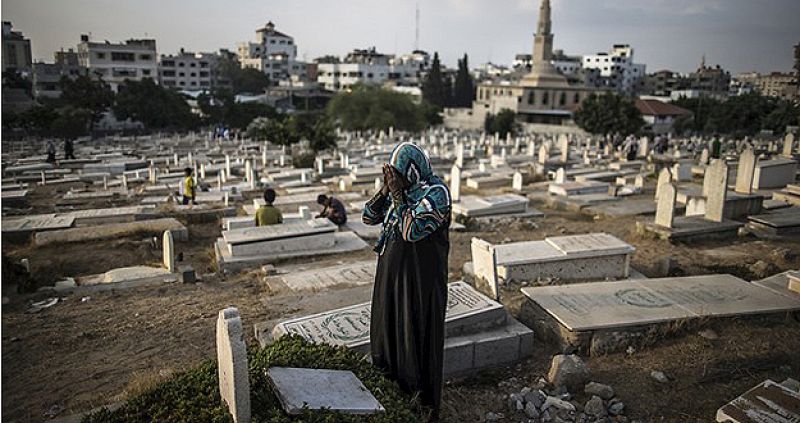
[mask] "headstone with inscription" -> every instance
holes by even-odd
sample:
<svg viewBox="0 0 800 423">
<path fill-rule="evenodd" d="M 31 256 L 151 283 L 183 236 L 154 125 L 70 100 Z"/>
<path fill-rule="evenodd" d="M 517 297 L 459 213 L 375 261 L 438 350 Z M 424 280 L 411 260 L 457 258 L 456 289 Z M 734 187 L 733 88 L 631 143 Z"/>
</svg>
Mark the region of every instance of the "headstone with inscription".
<svg viewBox="0 0 800 423">
<path fill-rule="evenodd" d="M 227 406 L 235 423 L 249 423 L 251 419 L 249 372 L 246 347 L 241 319 L 238 309 L 231 307 L 220 311 L 217 319 L 216 335 L 219 388 L 221 399 Z"/>
</svg>

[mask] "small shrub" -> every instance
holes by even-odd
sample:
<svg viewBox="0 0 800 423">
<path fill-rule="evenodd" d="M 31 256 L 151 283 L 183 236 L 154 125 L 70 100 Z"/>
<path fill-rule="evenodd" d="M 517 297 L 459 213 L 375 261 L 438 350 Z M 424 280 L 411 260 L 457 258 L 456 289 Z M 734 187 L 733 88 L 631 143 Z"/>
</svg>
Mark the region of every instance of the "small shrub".
<svg viewBox="0 0 800 423">
<path fill-rule="evenodd" d="M 253 348 L 248 352 L 253 423 L 284 423 L 299 422 L 312 423 L 357 422 L 369 423 L 412 422 L 422 421 L 424 411 L 379 370 L 366 361 L 358 354 L 343 347 L 333 347 L 328 345 L 312 344 L 297 336 L 286 336 L 264 349 Z M 129 399 L 123 406 L 113 412 L 103 409 L 84 417 L 82 423 L 134 423 L 155 422 L 182 423 L 228 423 L 233 421 L 221 399 L 218 388 L 218 374 L 215 360 L 208 360 L 200 365 Z M 274 366 L 350 370 L 361 380 L 386 409 L 386 413 L 369 416 L 344 415 L 326 411 L 308 411 L 297 417 L 288 416 L 283 411 L 267 380 L 266 369 Z"/>
</svg>

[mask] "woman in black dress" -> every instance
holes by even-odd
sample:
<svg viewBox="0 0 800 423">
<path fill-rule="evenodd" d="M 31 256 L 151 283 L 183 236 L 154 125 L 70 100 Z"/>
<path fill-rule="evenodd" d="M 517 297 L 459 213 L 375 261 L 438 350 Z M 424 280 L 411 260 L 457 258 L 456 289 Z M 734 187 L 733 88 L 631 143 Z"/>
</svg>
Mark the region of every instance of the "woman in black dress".
<svg viewBox="0 0 800 423">
<path fill-rule="evenodd" d="M 427 154 L 418 146 L 406 141 L 395 148 L 388 163 L 384 164 L 384 186 L 366 203 L 363 213 L 363 220 L 367 225 L 383 224 L 383 229 L 375 250 L 378 254 L 378 259 L 372 303 L 370 333 L 373 364 L 381 368 L 407 392 L 419 395 L 422 404 L 432 409 L 432 420 L 437 420 L 441 399 L 445 312 L 447 301 L 447 284 L 451 203 L 449 191 L 445 184 L 433 174 Z"/>
</svg>

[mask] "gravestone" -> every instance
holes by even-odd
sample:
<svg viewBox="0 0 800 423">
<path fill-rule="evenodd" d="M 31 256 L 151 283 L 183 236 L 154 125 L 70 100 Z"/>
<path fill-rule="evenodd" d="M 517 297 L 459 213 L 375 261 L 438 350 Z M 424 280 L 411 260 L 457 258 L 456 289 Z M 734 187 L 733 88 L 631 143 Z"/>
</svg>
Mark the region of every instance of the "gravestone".
<svg viewBox="0 0 800 423">
<path fill-rule="evenodd" d="M 471 241 L 471 254 L 473 266 L 473 271 L 476 276 L 486 282 L 491 292 L 492 298 L 499 299 L 499 287 L 497 271 L 497 258 L 494 246 L 490 243 L 474 236 Z"/>
<path fill-rule="evenodd" d="M 669 168 L 664 167 L 659 173 L 656 186 L 655 195 L 657 201 L 663 186 L 671 182 L 672 177 Z"/>
<path fill-rule="evenodd" d="M 704 148 L 701 153 L 700 160 L 700 164 L 703 165 L 707 165 L 709 161 L 709 157 L 710 153 L 708 148 Z"/>
<path fill-rule="evenodd" d="M 706 202 L 705 219 L 716 222 L 722 222 L 724 218 L 724 210 L 727 193 L 728 167 L 723 160 L 714 160 L 706 170 L 704 177 L 708 179 L 708 192 L 706 198 Z"/>
<path fill-rule="evenodd" d="M 657 206 L 655 218 L 655 224 L 669 228 L 673 227 L 674 212 L 677 193 L 674 184 L 668 183 L 661 187 L 661 191 L 657 200 Z"/>
<path fill-rule="evenodd" d="M 566 175 L 564 167 L 560 167 L 556 172 L 554 182 L 558 184 L 562 184 L 566 182 Z"/>
<path fill-rule="evenodd" d="M 222 400 L 227 405 L 235 423 L 249 423 L 251 418 L 249 372 L 247 360 L 247 353 L 241 319 L 238 309 L 231 307 L 220 311 L 218 317 L 216 331 L 219 389 Z"/>
<path fill-rule="evenodd" d="M 786 382 L 780 384 L 768 379 L 733 400 L 719 409 L 716 415 L 716 421 L 723 423 L 794 423 L 800 421 L 800 392 L 790 388 L 791 384 Z"/>
<path fill-rule="evenodd" d="M 737 170 L 735 192 L 743 194 L 751 194 L 756 164 L 756 157 L 752 149 L 748 146 L 740 155 Z"/>
<path fill-rule="evenodd" d="M 455 165 L 459 167 L 459 168 L 463 168 L 464 166 L 464 147 L 463 143 L 458 143 L 456 147 L 456 161 Z"/>
<path fill-rule="evenodd" d="M 371 414 L 385 412 L 384 408 L 356 376 L 351 371 L 319 369 L 276 367 L 270 367 L 267 372 L 268 379 L 285 412 L 291 415 L 297 415 L 302 413 L 306 410 L 328 410 L 345 414 Z"/>
<path fill-rule="evenodd" d="M 521 173 L 519 172 L 515 172 L 512 179 L 512 189 L 516 190 L 517 191 L 522 191 L 523 187 L 523 177 Z"/>
<path fill-rule="evenodd" d="M 164 232 L 163 237 L 162 247 L 163 257 L 163 262 L 164 266 L 169 272 L 174 273 L 176 268 L 175 261 L 175 256 L 173 238 L 172 232 L 168 230 Z"/>
<path fill-rule="evenodd" d="M 450 184 L 450 190 L 451 198 L 452 202 L 460 202 L 460 194 L 461 172 L 461 168 L 455 164 L 451 169 Z"/>
<path fill-rule="evenodd" d="M 326 267 L 319 269 L 312 269 L 304 271 L 294 272 L 282 276 L 282 280 L 290 289 L 297 290 L 302 290 L 306 289 L 319 290 L 338 285 L 364 285 L 374 283 L 376 266 L 375 262 L 371 260 Z"/>
<path fill-rule="evenodd" d="M 549 152 L 544 144 L 539 148 L 538 155 L 538 163 L 543 165 L 546 164 L 549 157 Z"/>
<path fill-rule="evenodd" d="M 782 155 L 788 157 L 792 157 L 794 153 L 794 149 L 795 137 L 793 133 L 787 133 L 784 139 Z"/>
</svg>

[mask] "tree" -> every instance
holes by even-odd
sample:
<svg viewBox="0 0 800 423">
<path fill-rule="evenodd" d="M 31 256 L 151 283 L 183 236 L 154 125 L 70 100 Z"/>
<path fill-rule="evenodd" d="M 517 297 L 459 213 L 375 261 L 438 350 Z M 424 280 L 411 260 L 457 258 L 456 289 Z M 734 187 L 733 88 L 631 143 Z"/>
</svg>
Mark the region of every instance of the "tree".
<svg viewBox="0 0 800 423">
<path fill-rule="evenodd" d="M 485 131 L 490 134 L 498 133 L 500 138 L 505 138 L 508 133 L 514 134 L 517 131 L 518 127 L 515 120 L 515 112 L 509 109 L 503 109 L 495 115 L 487 114 L 484 124 Z"/>
<path fill-rule="evenodd" d="M 19 71 L 10 70 L 2 72 L 2 88 L 22 89 L 28 96 L 32 96 L 32 83 L 29 79 L 24 77 Z"/>
<path fill-rule="evenodd" d="M 441 66 L 438 54 L 438 52 L 435 52 L 431 67 L 422 84 L 423 99 L 429 103 L 441 108 L 445 107 L 447 104 L 449 95 L 447 92 L 443 75 L 441 71 Z"/>
<path fill-rule="evenodd" d="M 640 112 L 635 106 L 631 99 L 612 93 L 608 92 L 602 95 L 593 94 L 586 98 L 574 114 L 573 119 L 581 128 L 590 133 L 606 135 L 618 133 L 624 136 L 637 133 L 645 123 Z"/>
<path fill-rule="evenodd" d="M 316 118 L 309 136 L 308 137 L 310 148 L 316 152 L 336 147 L 336 137 L 334 124 L 325 115 L 321 115 Z"/>
<path fill-rule="evenodd" d="M 57 116 L 52 122 L 50 126 L 50 132 L 55 136 L 65 139 L 73 140 L 79 137 L 89 134 L 89 131 L 92 117 L 92 113 L 89 109 L 78 108 L 71 106 L 65 106 L 57 110 Z"/>
<path fill-rule="evenodd" d="M 242 68 L 237 60 L 229 58 L 221 58 L 217 64 L 217 72 L 231 81 L 233 95 L 244 93 L 249 93 L 254 94 L 263 93 L 270 85 L 269 77 L 265 73 L 253 68 Z"/>
<path fill-rule="evenodd" d="M 231 91 L 226 89 L 219 89 L 210 94 L 201 94 L 197 100 L 199 109 L 203 114 L 205 123 L 214 125 L 221 124 L 235 128 L 242 129 L 246 128 L 252 120 L 258 117 L 273 117 L 277 116 L 275 109 L 267 104 L 255 102 L 239 103 L 235 102 L 235 97 Z"/>
<path fill-rule="evenodd" d="M 69 106 L 80 109 L 88 110 L 91 114 L 90 126 L 89 129 L 92 130 L 103 114 L 114 102 L 114 94 L 109 85 L 100 78 L 96 78 L 86 74 L 74 78 L 62 77 L 59 83 L 62 93 L 56 104 L 62 107 Z"/>
<path fill-rule="evenodd" d="M 253 120 L 247 127 L 247 137 L 262 141 L 267 141 L 275 144 L 288 146 L 297 143 L 301 138 L 297 127 L 297 123 L 293 116 L 282 115 L 274 118 L 260 117 Z"/>
<path fill-rule="evenodd" d="M 693 113 L 692 117 L 681 124 L 684 131 L 698 132 L 704 132 L 712 111 L 718 109 L 722 105 L 720 101 L 710 97 L 699 97 L 691 98 L 681 97 L 671 103 L 683 108 L 689 110 Z"/>
<path fill-rule="evenodd" d="M 130 119 L 141 122 L 149 129 L 188 129 L 196 127 L 200 121 L 191 111 L 190 107 L 181 94 L 158 85 L 151 78 L 146 78 L 140 81 L 127 80 L 119 86 L 119 90 L 113 109 L 116 116 L 121 119 Z"/>
<path fill-rule="evenodd" d="M 326 115 L 340 126 L 348 130 L 386 130 L 390 127 L 400 130 L 418 131 L 426 127 L 426 118 L 424 114 L 424 106 L 415 104 L 409 95 L 373 86 L 357 85 L 349 92 L 343 92 L 336 95 L 329 103 L 326 109 Z"/>
<path fill-rule="evenodd" d="M 475 97 L 475 90 L 473 78 L 470 74 L 468 64 L 468 57 L 465 53 L 464 58 L 458 61 L 458 70 L 455 81 L 453 92 L 453 107 L 470 108 Z"/>
</svg>

